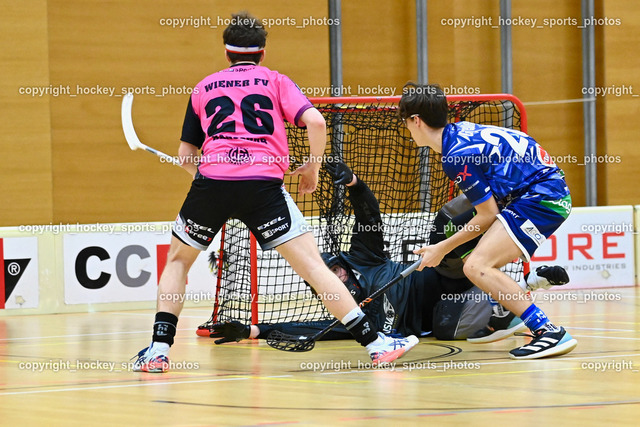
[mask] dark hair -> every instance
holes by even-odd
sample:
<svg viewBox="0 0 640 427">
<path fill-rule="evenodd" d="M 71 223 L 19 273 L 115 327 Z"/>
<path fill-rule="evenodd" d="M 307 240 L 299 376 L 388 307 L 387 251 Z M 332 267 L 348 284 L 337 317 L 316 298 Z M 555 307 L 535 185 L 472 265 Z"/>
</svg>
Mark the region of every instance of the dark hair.
<svg viewBox="0 0 640 427">
<path fill-rule="evenodd" d="M 416 114 L 429 126 L 435 128 L 440 128 L 446 126 L 448 119 L 448 106 L 445 94 L 438 84 L 428 84 L 422 85 L 412 82 L 408 82 L 403 88 L 403 93 L 398 105 L 398 116 L 402 119 L 406 119 Z"/>
<path fill-rule="evenodd" d="M 232 14 L 232 19 L 230 23 L 223 33 L 223 43 L 240 47 L 250 47 L 257 46 L 263 49 L 266 45 L 267 32 L 263 26 L 261 20 L 254 17 L 247 12 L 244 11 L 237 14 Z M 232 63 L 244 61 L 259 63 L 263 52 L 255 53 L 249 53 L 243 54 L 227 52 L 227 54 Z"/>
</svg>

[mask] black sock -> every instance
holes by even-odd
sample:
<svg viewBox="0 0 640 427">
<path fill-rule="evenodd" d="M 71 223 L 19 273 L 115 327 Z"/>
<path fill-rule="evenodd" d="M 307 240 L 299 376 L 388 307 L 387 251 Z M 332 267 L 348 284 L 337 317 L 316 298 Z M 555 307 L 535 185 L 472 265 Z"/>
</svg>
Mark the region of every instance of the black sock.
<svg viewBox="0 0 640 427">
<path fill-rule="evenodd" d="M 173 314 L 166 312 L 158 312 L 155 317 L 155 321 L 153 327 L 153 336 L 152 340 L 155 342 L 161 342 L 166 343 L 170 346 L 174 343 L 174 339 L 176 332 L 178 317 Z"/>
<path fill-rule="evenodd" d="M 374 341 L 378 338 L 377 332 L 373 329 L 373 325 L 366 315 L 361 311 L 361 315 L 350 321 L 345 324 L 345 326 L 353 336 L 356 340 L 359 343 L 363 346 L 366 346 Z"/>
</svg>

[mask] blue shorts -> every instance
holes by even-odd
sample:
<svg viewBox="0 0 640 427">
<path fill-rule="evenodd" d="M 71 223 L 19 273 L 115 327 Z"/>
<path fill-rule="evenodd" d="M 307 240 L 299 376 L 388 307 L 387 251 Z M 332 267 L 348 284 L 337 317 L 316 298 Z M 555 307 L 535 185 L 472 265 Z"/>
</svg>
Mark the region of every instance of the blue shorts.
<svg viewBox="0 0 640 427">
<path fill-rule="evenodd" d="M 513 240 L 523 253 L 523 260 L 528 262 L 533 254 L 544 241 L 555 232 L 568 216 L 571 210 L 571 196 L 567 195 L 561 199 L 555 200 L 539 200 L 523 197 L 515 199 L 502 210 L 497 216 Z"/>
</svg>

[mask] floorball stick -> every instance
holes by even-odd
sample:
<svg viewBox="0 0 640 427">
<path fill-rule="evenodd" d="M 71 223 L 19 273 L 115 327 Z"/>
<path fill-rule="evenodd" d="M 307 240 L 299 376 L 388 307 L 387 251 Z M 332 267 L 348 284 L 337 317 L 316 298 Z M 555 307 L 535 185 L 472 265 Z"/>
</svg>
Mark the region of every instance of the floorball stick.
<svg viewBox="0 0 640 427">
<path fill-rule="evenodd" d="M 315 342 L 341 322 L 337 319 L 322 330 L 310 337 L 298 335 L 285 334 L 276 330 L 272 331 L 267 338 L 267 344 L 272 347 L 281 351 L 304 352 L 309 351 L 314 348 Z M 381 295 L 392 286 L 409 275 L 418 268 L 423 258 L 421 258 L 401 272 L 389 282 L 374 292 L 367 298 L 358 305 L 362 308 Z"/>
<path fill-rule="evenodd" d="M 136 150 L 141 149 L 150 152 L 163 159 L 167 162 L 175 165 L 180 166 L 180 162 L 175 158 L 148 146 L 142 143 L 139 139 L 135 131 L 132 120 L 132 113 L 133 93 L 128 93 L 124 95 L 122 103 L 121 114 L 122 126 L 126 140 L 131 150 Z"/>
</svg>

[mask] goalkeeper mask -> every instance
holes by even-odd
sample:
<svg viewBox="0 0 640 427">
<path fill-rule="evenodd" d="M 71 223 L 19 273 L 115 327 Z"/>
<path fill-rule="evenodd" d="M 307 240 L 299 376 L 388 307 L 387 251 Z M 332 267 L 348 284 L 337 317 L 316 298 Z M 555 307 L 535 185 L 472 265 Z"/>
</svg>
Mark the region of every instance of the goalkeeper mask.
<svg viewBox="0 0 640 427">
<path fill-rule="evenodd" d="M 357 303 L 363 300 L 365 296 L 359 283 L 355 275 L 352 270 L 348 265 L 341 257 L 326 252 L 321 254 L 321 256 L 328 268 L 336 267 L 336 265 L 342 268 L 346 273 L 346 278 L 338 276 L 343 282 L 345 286 Z"/>
</svg>

